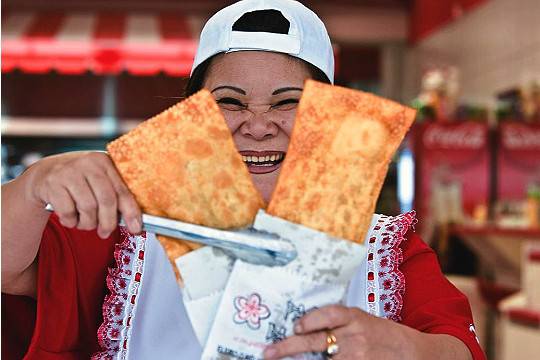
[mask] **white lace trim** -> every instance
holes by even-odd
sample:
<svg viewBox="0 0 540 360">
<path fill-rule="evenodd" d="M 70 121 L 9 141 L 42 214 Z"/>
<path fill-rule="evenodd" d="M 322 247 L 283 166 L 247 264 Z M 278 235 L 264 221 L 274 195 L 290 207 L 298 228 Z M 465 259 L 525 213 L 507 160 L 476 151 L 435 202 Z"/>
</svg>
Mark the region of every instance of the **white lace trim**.
<svg viewBox="0 0 540 360">
<path fill-rule="evenodd" d="M 411 211 L 395 217 L 381 215 L 369 233 L 367 242 L 368 248 L 367 256 L 366 289 L 367 310 L 370 314 L 396 321 L 401 321 L 401 311 L 403 304 L 403 297 L 405 289 L 405 278 L 399 268 L 403 260 L 402 252 L 400 246 L 408 230 L 416 224 L 415 212 Z"/>
<path fill-rule="evenodd" d="M 106 282 L 110 293 L 105 298 L 102 309 L 103 315 L 103 322 L 98 330 L 98 342 L 102 350 L 92 356 L 92 359 L 128 359 L 128 343 L 131 333 L 131 320 L 136 308 L 139 289 L 143 280 L 144 256 L 146 239 L 145 235 L 135 236 L 129 234 L 125 228 L 120 228 L 122 242 L 116 245 L 114 255 L 116 262 L 116 268 L 109 268 Z"/>
</svg>

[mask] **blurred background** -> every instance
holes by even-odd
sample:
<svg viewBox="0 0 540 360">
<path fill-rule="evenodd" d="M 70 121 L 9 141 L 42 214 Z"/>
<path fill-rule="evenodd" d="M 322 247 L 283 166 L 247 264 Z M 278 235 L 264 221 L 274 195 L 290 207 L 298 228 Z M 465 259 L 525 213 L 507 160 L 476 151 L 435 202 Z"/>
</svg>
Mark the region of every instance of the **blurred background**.
<svg viewBox="0 0 540 360">
<path fill-rule="evenodd" d="M 338 85 L 369 91 L 417 108 L 419 117 L 392 163 L 378 205 L 378 212 L 394 214 L 415 209 L 420 222 L 416 229 L 437 252 L 442 268 L 452 282 L 468 295 L 473 308 L 477 333 L 490 360 L 537 358 L 540 351 L 540 26 L 540 0 L 315 0 L 302 2 L 316 11 L 326 24 L 335 47 Z M 1 9 L 2 37 L 1 77 L 2 183 L 19 176 L 24 169 L 43 156 L 71 150 L 104 149 L 105 144 L 155 114 L 180 101 L 203 24 L 212 13 L 233 1 L 207 0 L 113 0 L 3 0 Z"/>
</svg>

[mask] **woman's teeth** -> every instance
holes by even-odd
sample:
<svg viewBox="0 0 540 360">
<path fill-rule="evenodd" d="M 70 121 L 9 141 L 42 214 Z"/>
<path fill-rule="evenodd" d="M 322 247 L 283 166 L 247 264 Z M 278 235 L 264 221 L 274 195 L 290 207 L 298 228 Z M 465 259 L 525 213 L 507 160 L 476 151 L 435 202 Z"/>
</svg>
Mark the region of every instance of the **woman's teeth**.
<svg viewBox="0 0 540 360">
<path fill-rule="evenodd" d="M 283 160 L 284 156 L 284 154 L 274 154 L 276 155 L 256 156 L 242 156 L 243 161 L 248 165 L 265 166 L 271 166 L 275 165 Z"/>
</svg>

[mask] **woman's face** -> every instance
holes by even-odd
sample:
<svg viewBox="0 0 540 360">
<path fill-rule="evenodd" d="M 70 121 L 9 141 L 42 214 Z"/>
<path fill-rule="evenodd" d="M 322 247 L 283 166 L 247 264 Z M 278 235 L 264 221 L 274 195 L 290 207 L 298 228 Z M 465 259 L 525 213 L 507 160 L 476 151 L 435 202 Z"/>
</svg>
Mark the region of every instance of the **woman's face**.
<svg viewBox="0 0 540 360">
<path fill-rule="evenodd" d="M 204 87 L 211 91 L 222 111 L 231 132 L 237 148 L 242 155 L 256 186 L 267 202 L 270 198 L 277 180 L 282 162 L 286 154 L 295 117 L 297 106 L 301 96 L 304 82 L 310 75 L 308 68 L 299 61 L 287 55 L 277 53 L 258 51 L 241 51 L 216 56 L 209 68 Z"/>
</svg>

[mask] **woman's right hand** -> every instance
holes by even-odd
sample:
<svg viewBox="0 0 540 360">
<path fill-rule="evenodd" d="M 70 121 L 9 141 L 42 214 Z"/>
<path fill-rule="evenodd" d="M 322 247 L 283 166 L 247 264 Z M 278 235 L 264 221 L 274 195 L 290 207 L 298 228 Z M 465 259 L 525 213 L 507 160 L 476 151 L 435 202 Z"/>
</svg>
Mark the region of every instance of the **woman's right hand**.
<svg viewBox="0 0 540 360">
<path fill-rule="evenodd" d="M 82 230 L 92 230 L 97 228 L 98 235 L 102 238 L 107 238 L 118 225 L 118 215 L 120 214 L 126 223 L 129 232 L 136 234 L 142 232 L 141 210 L 131 193 L 121 178 L 108 154 L 104 152 L 72 152 L 48 157 L 33 165 L 28 171 L 31 178 L 30 187 L 33 197 L 37 201 L 44 207 L 48 203 L 52 205 L 62 225 L 69 228 L 75 227 Z"/>
</svg>

